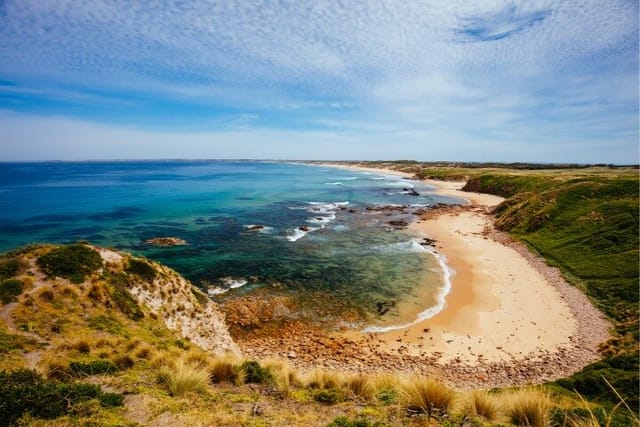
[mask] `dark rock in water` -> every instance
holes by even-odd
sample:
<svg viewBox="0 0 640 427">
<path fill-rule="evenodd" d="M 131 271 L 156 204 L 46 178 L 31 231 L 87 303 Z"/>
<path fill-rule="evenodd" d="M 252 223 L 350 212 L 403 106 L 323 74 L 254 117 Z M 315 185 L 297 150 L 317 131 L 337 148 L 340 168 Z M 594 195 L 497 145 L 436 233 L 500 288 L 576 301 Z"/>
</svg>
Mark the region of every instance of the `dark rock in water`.
<svg viewBox="0 0 640 427">
<path fill-rule="evenodd" d="M 264 229 L 264 226 L 262 225 L 252 225 L 244 228 L 246 229 L 244 230 L 249 231 L 260 231 Z"/>
<path fill-rule="evenodd" d="M 425 246 L 434 246 L 434 245 L 436 242 L 436 240 L 428 238 L 423 238 L 423 240 L 420 244 L 420 245 Z"/>
<path fill-rule="evenodd" d="M 409 223 L 403 220 L 392 220 L 388 222 L 388 224 L 394 227 L 398 227 L 403 228 L 408 226 L 409 224 Z"/>
<path fill-rule="evenodd" d="M 415 189 L 411 188 L 406 190 L 407 191 L 407 195 L 414 196 L 418 196 L 420 195 Z"/>
<path fill-rule="evenodd" d="M 351 213 L 357 213 L 357 210 L 355 209 L 349 209 L 348 212 Z"/>
<path fill-rule="evenodd" d="M 156 246 L 163 247 L 169 247 L 182 245 L 186 245 L 188 243 L 183 239 L 175 237 L 157 237 L 159 238 L 154 238 L 146 240 L 145 243 Z"/>
<path fill-rule="evenodd" d="M 311 229 L 309 227 L 305 226 L 300 226 L 299 229 L 301 231 L 307 232 Z"/>
<path fill-rule="evenodd" d="M 395 307 L 396 303 L 395 301 L 381 301 L 376 303 L 377 311 L 380 316 L 381 316 L 387 313 L 391 308 Z"/>
<path fill-rule="evenodd" d="M 385 205 L 382 205 L 378 206 L 369 206 L 365 208 L 366 211 L 381 212 L 402 212 L 404 213 L 408 207 L 408 206 Z"/>
</svg>

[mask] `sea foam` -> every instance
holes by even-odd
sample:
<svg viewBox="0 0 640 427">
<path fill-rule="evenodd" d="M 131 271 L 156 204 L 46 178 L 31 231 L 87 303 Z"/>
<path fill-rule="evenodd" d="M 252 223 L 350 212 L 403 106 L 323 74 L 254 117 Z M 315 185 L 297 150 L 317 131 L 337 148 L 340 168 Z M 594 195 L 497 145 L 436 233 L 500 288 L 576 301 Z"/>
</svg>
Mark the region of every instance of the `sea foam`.
<svg viewBox="0 0 640 427">
<path fill-rule="evenodd" d="M 443 284 L 436 296 L 436 304 L 423 311 L 418 314 L 417 318 L 413 321 L 405 324 L 385 326 L 370 326 L 363 329 L 362 332 L 367 333 L 382 333 L 394 330 L 400 330 L 414 325 L 424 320 L 431 318 L 443 310 L 446 304 L 446 298 L 451 290 L 451 277 L 456 273 L 446 264 L 446 257 L 442 255 L 430 248 L 421 246 L 416 241 L 415 243 L 423 249 L 423 251 L 431 254 L 435 257 L 443 274 Z"/>
</svg>

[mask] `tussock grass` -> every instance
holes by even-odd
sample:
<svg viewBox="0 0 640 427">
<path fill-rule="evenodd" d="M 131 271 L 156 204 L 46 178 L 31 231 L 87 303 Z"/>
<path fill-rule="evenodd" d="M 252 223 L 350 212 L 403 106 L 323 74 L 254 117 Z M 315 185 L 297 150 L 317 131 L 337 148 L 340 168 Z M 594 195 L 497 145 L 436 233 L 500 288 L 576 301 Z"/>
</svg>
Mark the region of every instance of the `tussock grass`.
<svg viewBox="0 0 640 427">
<path fill-rule="evenodd" d="M 78 352 L 86 354 L 90 353 L 91 349 L 90 343 L 86 340 L 79 340 L 75 342 L 73 346 Z"/>
<path fill-rule="evenodd" d="M 550 418 L 551 400 L 548 393 L 537 390 L 530 390 L 523 389 L 515 392 L 506 397 L 508 417 L 511 423 L 519 426 L 536 427 L 545 427 L 550 425 Z"/>
<path fill-rule="evenodd" d="M 210 365 L 211 361 L 209 356 L 205 353 L 203 351 L 199 351 L 193 348 L 191 348 L 184 357 L 184 359 L 188 364 L 204 368 L 206 368 Z"/>
<path fill-rule="evenodd" d="M 303 383 L 307 388 L 316 389 L 335 389 L 339 388 L 344 379 L 343 374 L 333 372 L 329 372 L 325 370 L 321 369 L 314 369 L 306 376 Z"/>
<path fill-rule="evenodd" d="M 177 397 L 190 393 L 201 393 L 206 391 L 209 377 L 208 371 L 204 368 L 191 366 L 180 359 L 173 367 L 161 367 L 158 374 L 158 381 L 167 388 L 170 395 Z"/>
<path fill-rule="evenodd" d="M 231 383 L 238 382 L 240 373 L 239 370 L 239 361 L 233 355 L 225 354 L 225 355 L 216 357 L 209 363 L 209 378 L 212 383 L 222 383 L 224 382 Z"/>
<path fill-rule="evenodd" d="M 424 413 L 429 416 L 442 415 L 449 413 L 455 398 L 455 393 L 445 386 L 432 380 L 422 377 L 412 379 L 401 382 L 399 393 L 401 405 L 405 407 L 407 411 Z"/>
<path fill-rule="evenodd" d="M 140 359 L 151 359 L 154 353 L 152 348 L 148 346 L 142 346 L 135 354 L 135 356 Z"/>
<path fill-rule="evenodd" d="M 465 404 L 465 412 L 469 415 L 477 417 L 481 417 L 489 421 L 493 421 L 497 419 L 501 412 L 501 404 L 499 398 L 485 391 L 474 391 L 468 394 Z"/>
<path fill-rule="evenodd" d="M 301 387 L 303 384 L 298 371 L 292 368 L 288 361 L 279 359 L 268 359 L 263 362 L 263 366 L 272 373 L 276 387 L 281 393 L 288 394 L 290 393 L 292 387 Z"/>
<path fill-rule="evenodd" d="M 375 388 L 372 380 L 369 375 L 362 374 L 350 375 L 352 376 L 347 377 L 344 383 L 344 387 L 348 390 L 355 396 L 362 398 L 366 400 L 371 400 L 375 394 Z"/>
</svg>

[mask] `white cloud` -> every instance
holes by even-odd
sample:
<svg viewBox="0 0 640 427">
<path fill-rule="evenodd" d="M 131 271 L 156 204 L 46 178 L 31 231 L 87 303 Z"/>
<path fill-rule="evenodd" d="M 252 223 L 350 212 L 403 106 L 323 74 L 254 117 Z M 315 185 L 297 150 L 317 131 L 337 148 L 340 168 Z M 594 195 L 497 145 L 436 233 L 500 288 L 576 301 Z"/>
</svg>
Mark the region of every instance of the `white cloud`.
<svg viewBox="0 0 640 427">
<path fill-rule="evenodd" d="M 238 110 L 202 121 L 224 129 L 241 128 L 245 139 L 253 129 L 255 138 L 268 138 L 266 117 L 275 114 L 273 128 L 301 129 L 310 122 L 327 130 L 323 137 L 345 140 L 343 129 L 358 140 L 378 139 L 367 129 L 390 128 L 384 135 L 395 135 L 416 144 L 439 138 L 469 150 L 461 141 L 507 142 L 519 139 L 535 145 L 543 138 L 592 141 L 590 133 L 609 134 L 614 142 L 626 135 L 627 146 L 637 141 L 638 2 L 625 0 L 527 1 L 488 0 L 476 3 L 464 0 L 410 1 L 297 1 L 277 3 L 255 0 L 145 2 L 141 0 L 6 0 L 0 3 L 0 79 L 16 82 L 16 87 L 0 86 L 0 95 L 27 95 L 87 104 L 117 102 L 122 92 L 147 100 Z M 97 89 L 114 97 L 91 94 L 86 88 Z M 602 151 L 611 142 L 602 140 Z"/>
</svg>

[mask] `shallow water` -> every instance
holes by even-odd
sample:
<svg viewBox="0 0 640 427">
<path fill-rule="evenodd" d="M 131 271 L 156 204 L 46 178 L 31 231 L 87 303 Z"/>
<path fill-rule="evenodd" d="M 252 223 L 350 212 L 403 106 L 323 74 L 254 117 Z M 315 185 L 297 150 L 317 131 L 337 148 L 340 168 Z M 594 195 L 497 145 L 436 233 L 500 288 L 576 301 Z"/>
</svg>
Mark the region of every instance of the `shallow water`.
<svg viewBox="0 0 640 427">
<path fill-rule="evenodd" d="M 211 290 L 212 298 L 231 298 L 274 283 L 282 285 L 282 292 L 295 294 L 303 300 L 306 293 L 324 293 L 340 303 L 335 307 L 355 308 L 375 324 L 393 324 L 396 314 L 393 308 L 380 318 L 378 303 L 410 298 L 414 290 L 426 280 L 432 283 L 435 295 L 443 283 L 437 260 L 403 231 L 389 231 L 388 221 L 404 216 L 397 213 L 366 211 L 366 207 L 381 205 L 403 205 L 426 206 L 451 200 L 428 194 L 428 187 L 396 177 L 317 166 L 269 162 L 193 161 L 148 161 L 138 162 L 13 163 L 0 165 L 0 250 L 6 250 L 32 242 L 70 243 L 80 240 L 130 251 L 169 265 L 201 287 Z M 187 240 L 188 245 L 165 248 L 154 247 L 144 243 L 148 238 L 174 236 Z M 417 197 L 408 195 L 407 188 L 415 188 L 421 195 Z M 436 304 L 436 297 L 424 302 L 425 309 Z M 253 225 L 264 226 L 259 231 L 246 230 Z"/>
</svg>

